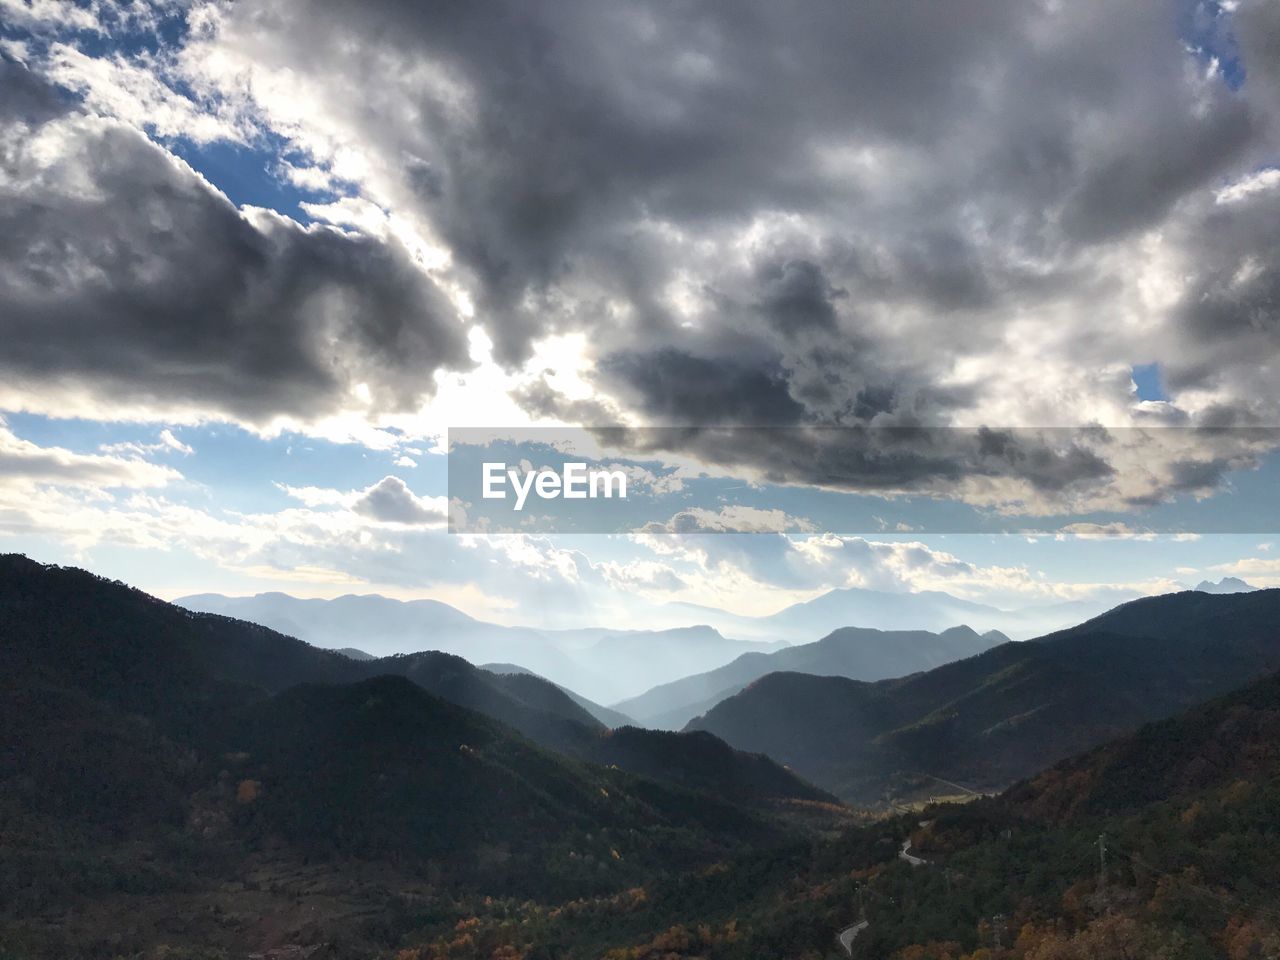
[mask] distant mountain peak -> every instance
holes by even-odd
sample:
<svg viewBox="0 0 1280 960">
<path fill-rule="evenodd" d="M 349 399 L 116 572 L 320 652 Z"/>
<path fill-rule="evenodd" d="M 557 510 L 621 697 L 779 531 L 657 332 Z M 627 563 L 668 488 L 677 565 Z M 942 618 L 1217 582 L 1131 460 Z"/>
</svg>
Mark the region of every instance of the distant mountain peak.
<svg viewBox="0 0 1280 960">
<path fill-rule="evenodd" d="M 1207 593 L 1221 594 L 1251 592 L 1256 591 L 1258 588 L 1238 578 L 1229 576 L 1223 578 L 1216 583 L 1208 580 L 1202 580 L 1193 590 Z"/>
<path fill-rule="evenodd" d="M 375 660 L 374 656 L 362 650 L 356 648 L 349 647 L 345 648 L 339 648 L 334 651 L 354 660 L 364 662 Z"/>
</svg>

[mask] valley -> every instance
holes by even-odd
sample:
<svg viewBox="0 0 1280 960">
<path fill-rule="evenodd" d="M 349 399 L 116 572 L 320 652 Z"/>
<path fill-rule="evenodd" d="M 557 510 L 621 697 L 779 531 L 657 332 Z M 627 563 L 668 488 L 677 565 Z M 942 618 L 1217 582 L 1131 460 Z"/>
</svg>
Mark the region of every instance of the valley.
<svg viewBox="0 0 1280 960">
<path fill-rule="evenodd" d="M 1266 954 L 1278 933 L 1264 905 L 1276 881 L 1280 762 L 1276 749 L 1279 592 L 1189 592 L 1131 602 L 1067 630 L 1023 643 L 957 626 L 938 633 L 845 628 L 813 643 L 733 655 L 709 674 L 744 680 L 682 732 L 655 730 L 511 663 L 479 667 L 453 653 L 429 650 L 384 657 L 324 650 L 250 622 L 176 607 L 90 573 L 0 557 L 0 866 L 0 956 L 12 960 L 60 957 L 207 960 L 302 957 L 480 960 L 890 957 L 894 960 L 1067 960 L 1079 956 L 1241 957 Z M 674 687 L 698 692 L 719 681 L 695 674 Z M 1098 873 L 1100 833 L 1112 860 Z M 642 634 L 613 634 L 615 643 L 638 645 Z"/>
</svg>

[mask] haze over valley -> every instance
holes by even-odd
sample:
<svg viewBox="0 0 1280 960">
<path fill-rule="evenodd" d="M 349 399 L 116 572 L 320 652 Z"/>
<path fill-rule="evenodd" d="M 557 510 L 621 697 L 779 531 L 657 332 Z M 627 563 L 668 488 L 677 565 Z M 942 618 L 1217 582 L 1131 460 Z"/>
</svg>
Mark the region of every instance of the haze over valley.
<svg viewBox="0 0 1280 960">
<path fill-rule="evenodd" d="M 937 593 L 911 594 L 844 588 L 762 618 L 743 618 L 709 608 L 677 608 L 690 625 L 660 630 L 626 629 L 605 626 L 555 630 L 507 626 L 474 619 L 445 603 L 429 600 L 404 602 L 375 595 L 303 600 L 278 592 L 238 598 L 205 593 L 177 598 L 176 603 L 191 610 L 222 614 L 259 623 L 318 646 L 334 649 L 349 645 L 378 656 L 436 648 L 479 662 L 510 662 L 606 704 L 633 698 L 656 686 L 715 669 L 747 653 L 774 653 L 789 645 L 806 645 L 846 625 L 867 623 L 882 630 L 884 624 L 905 624 L 910 629 L 941 631 L 975 622 L 989 633 L 988 623 L 1019 623 L 1022 637 L 1031 623 L 1049 623 L 1053 628 L 1070 624 L 1073 611 L 1091 608 L 1097 604 L 1074 604 L 1020 611 L 1003 611 Z M 862 669 L 870 680 L 910 672 L 902 667 L 937 665 L 939 653 L 880 665 L 869 663 Z M 958 638 L 949 650 L 970 650 Z M 696 618 L 720 624 L 720 629 Z"/>
</svg>

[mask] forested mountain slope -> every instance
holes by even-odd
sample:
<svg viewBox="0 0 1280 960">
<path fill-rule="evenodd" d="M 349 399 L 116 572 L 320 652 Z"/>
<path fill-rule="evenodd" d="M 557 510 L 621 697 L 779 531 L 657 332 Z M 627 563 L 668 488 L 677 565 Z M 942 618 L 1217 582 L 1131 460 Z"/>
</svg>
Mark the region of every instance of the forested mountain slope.
<svg viewBox="0 0 1280 960">
<path fill-rule="evenodd" d="M 689 729 L 709 730 L 738 748 L 764 752 L 847 799 L 871 803 L 890 795 L 950 793 L 938 778 L 978 790 L 996 789 L 1041 770 L 1050 764 L 1244 684 L 1280 666 L 1280 590 L 1225 595 L 1190 592 L 1133 601 L 1084 624 L 1031 642 L 1003 644 L 979 655 L 912 676 L 870 684 L 839 678 L 777 672 L 762 678 L 691 723 Z"/>
</svg>

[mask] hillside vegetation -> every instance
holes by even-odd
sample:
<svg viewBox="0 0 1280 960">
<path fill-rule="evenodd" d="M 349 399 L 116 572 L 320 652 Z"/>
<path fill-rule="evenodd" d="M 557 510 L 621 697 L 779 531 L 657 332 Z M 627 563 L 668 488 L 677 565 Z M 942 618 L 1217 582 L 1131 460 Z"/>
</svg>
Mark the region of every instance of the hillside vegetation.
<svg viewBox="0 0 1280 960">
<path fill-rule="evenodd" d="M 838 839 L 734 856 L 714 869 L 653 881 L 625 897 L 579 901 L 560 910 L 478 905 L 449 932 L 424 928 L 401 960 L 477 960 L 494 956 L 575 960 L 749 960 L 772 956 L 811 960 L 844 956 L 835 935 L 864 920 L 852 944 L 852 957 L 880 960 L 1266 960 L 1280 955 L 1280 917 L 1274 894 L 1280 887 L 1280 761 L 1275 748 L 1280 675 L 1056 766 L 998 797 L 901 815 L 849 831 Z M 908 863 L 899 853 L 908 840 L 919 865 Z"/>
<path fill-rule="evenodd" d="M 240 621 L 188 612 L 89 573 L 0 558 L 0 895 L 0 943 L 36 957 L 130 957 L 165 943 L 232 956 L 281 942 L 343 944 L 342 956 L 368 956 L 392 942 L 412 917 L 432 916 L 469 892 L 549 900 L 614 894 L 662 871 L 693 869 L 738 851 L 792 843 L 793 828 L 759 811 L 787 801 L 824 805 L 830 798 L 763 757 L 742 755 L 706 734 L 676 736 L 634 730 L 610 735 L 559 689 L 534 678 L 498 678 L 448 654 L 391 658 L 397 675 Z M 516 731 L 516 723 L 551 741 L 562 735 L 610 763 L 602 766 L 547 750 Z M 679 786 L 616 769 L 632 763 Z"/>
<path fill-rule="evenodd" d="M 856 803 L 955 792 L 944 780 L 981 792 L 1001 788 L 1060 759 L 1132 731 L 1145 722 L 1166 717 L 1280 667 L 1280 590 L 1224 595 L 1189 592 L 1134 601 L 1079 626 L 1031 642 L 1002 644 L 979 655 L 908 677 L 874 683 L 793 673 L 770 673 L 690 723 L 688 729 L 708 730 L 738 748 L 767 753 L 824 787 Z"/>
</svg>

